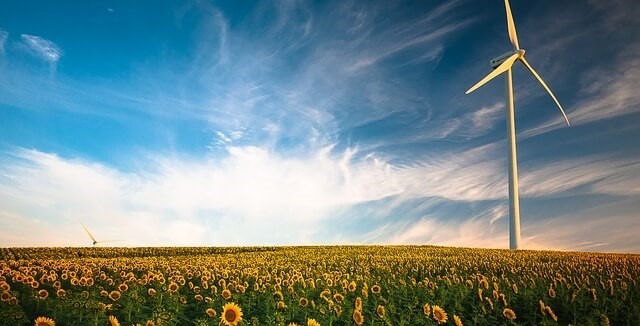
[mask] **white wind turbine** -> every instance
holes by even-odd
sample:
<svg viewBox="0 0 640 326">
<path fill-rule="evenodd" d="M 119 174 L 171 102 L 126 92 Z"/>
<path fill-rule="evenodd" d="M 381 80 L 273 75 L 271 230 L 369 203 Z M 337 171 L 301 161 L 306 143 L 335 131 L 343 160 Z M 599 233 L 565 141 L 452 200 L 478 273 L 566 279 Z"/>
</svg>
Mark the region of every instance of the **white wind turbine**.
<svg viewBox="0 0 640 326">
<path fill-rule="evenodd" d="M 117 242 L 120 240 L 107 240 L 97 241 L 94 237 L 89 231 L 83 223 L 81 223 L 82 226 L 90 238 L 91 238 L 93 245 L 94 246 L 99 243 L 112 242 Z"/>
<path fill-rule="evenodd" d="M 509 209 L 510 249 L 518 249 L 520 244 L 520 224 L 518 178 L 515 125 L 514 108 L 514 102 L 512 78 L 512 67 L 516 61 L 520 61 L 533 75 L 552 98 L 560 110 L 567 124 L 570 125 L 569 121 L 562 107 L 547 85 L 524 57 L 526 51 L 519 47 L 516 31 L 508 0 L 505 0 L 508 32 L 509 38 L 513 46 L 514 50 L 506 53 L 490 61 L 491 67 L 495 69 L 468 90 L 467 89 L 466 94 L 470 93 L 502 73 L 506 72 L 506 91 L 507 113 L 507 124 L 509 147 Z"/>
</svg>

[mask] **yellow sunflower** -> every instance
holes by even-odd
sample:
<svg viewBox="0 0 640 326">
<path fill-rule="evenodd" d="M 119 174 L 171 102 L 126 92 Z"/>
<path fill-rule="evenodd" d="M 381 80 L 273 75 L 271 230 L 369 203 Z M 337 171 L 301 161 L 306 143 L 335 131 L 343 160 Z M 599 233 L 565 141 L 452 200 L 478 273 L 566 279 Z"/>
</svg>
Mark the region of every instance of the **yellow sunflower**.
<svg viewBox="0 0 640 326">
<path fill-rule="evenodd" d="M 214 317 L 216 316 L 216 311 L 212 308 L 207 308 L 209 309 L 205 309 L 207 310 L 205 311 L 208 316 L 213 318 Z"/>
<path fill-rule="evenodd" d="M 115 316 L 111 315 L 110 315 L 108 319 L 109 323 L 110 326 L 121 326 L 121 325 Z"/>
<path fill-rule="evenodd" d="M 423 312 L 425 316 L 430 316 L 431 312 L 431 308 L 429 304 L 427 303 L 425 304 L 424 304 L 423 308 Z"/>
<path fill-rule="evenodd" d="M 380 305 L 378 305 L 376 309 L 376 311 L 377 315 L 381 318 L 384 318 L 385 314 L 385 310 L 384 306 Z"/>
<path fill-rule="evenodd" d="M 43 289 L 42 289 L 38 291 L 38 298 L 41 299 L 45 299 L 47 298 L 49 294 L 48 294 L 47 290 Z"/>
<path fill-rule="evenodd" d="M 376 294 L 380 293 L 381 289 L 381 287 L 380 286 L 376 284 L 371 287 L 371 292 Z"/>
<path fill-rule="evenodd" d="M 119 291 L 115 290 L 109 293 L 109 298 L 114 301 L 116 301 L 120 299 L 121 297 L 121 293 Z"/>
<path fill-rule="evenodd" d="M 514 311 L 512 309 L 506 308 L 503 310 L 503 314 L 507 319 L 512 320 L 516 319 L 516 315 Z"/>
<path fill-rule="evenodd" d="M 51 319 L 46 317 L 39 317 L 35 319 L 34 326 L 55 326 L 55 324 L 54 320 Z"/>
<path fill-rule="evenodd" d="M 178 291 L 179 287 L 177 283 L 173 282 L 171 282 L 168 287 L 168 291 L 174 293 Z"/>
<path fill-rule="evenodd" d="M 302 297 L 299 300 L 299 305 L 302 307 L 306 307 L 308 303 L 308 300 L 306 298 Z"/>
<path fill-rule="evenodd" d="M 364 316 L 363 316 L 361 311 L 359 310 L 355 310 L 353 314 L 353 319 L 356 325 L 360 326 L 361 325 L 364 323 Z"/>
<path fill-rule="evenodd" d="M 550 318 L 551 318 L 555 321 L 557 321 L 557 317 L 553 311 L 550 306 L 545 306 L 546 313 L 548 314 Z"/>
<path fill-rule="evenodd" d="M 456 315 L 453 315 L 453 321 L 455 326 L 463 326 L 463 325 L 462 321 L 460 317 Z"/>
<path fill-rule="evenodd" d="M 433 306 L 433 317 L 438 323 L 438 324 L 446 322 L 448 318 L 446 312 L 441 307 L 437 306 Z"/>
<path fill-rule="evenodd" d="M 307 324 L 307 326 L 321 326 L 319 322 L 318 322 L 314 319 L 308 319 Z"/>
<path fill-rule="evenodd" d="M 221 317 L 223 323 L 228 326 L 233 326 L 237 325 L 240 320 L 242 320 L 242 313 L 241 308 L 234 303 L 228 303 L 223 306 L 223 311 Z"/>
<path fill-rule="evenodd" d="M 226 300 L 230 299 L 231 297 L 231 293 L 228 289 L 224 289 L 222 292 L 222 297 Z"/>
</svg>

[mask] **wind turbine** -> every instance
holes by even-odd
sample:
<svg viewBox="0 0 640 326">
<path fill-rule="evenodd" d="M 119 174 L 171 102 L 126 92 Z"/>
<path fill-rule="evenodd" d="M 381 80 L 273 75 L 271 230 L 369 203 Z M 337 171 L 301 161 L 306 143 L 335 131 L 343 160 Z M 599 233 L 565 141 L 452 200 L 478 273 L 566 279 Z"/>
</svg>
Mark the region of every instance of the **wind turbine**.
<svg viewBox="0 0 640 326">
<path fill-rule="evenodd" d="M 97 241 L 95 238 L 89 231 L 83 223 L 80 223 L 90 238 L 91 238 L 93 245 L 94 246 L 99 243 L 112 242 L 116 242 L 119 240 L 109 240 Z"/>
<path fill-rule="evenodd" d="M 513 47 L 513 51 L 508 52 L 495 58 L 490 61 L 491 67 L 495 69 L 464 93 L 469 94 L 497 76 L 506 72 L 507 125 L 509 148 L 508 160 L 509 166 L 509 231 L 510 249 L 518 249 L 520 245 L 520 223 L 518 177 L 515 124 L 513 87 L 512 78 L 512 67 L 517 60 L 524 65 L 540 83 L 554 101 L 560 110 L 568 126 L 570 125 L 568 118 L 558 100 L 544 81 L 528 62 L 525 58 L 525 50 L 520 48 L 517 36 L 514 21 L 511 12 L 509 1 L 505 0 L 508 35 Z"/>
</svg>

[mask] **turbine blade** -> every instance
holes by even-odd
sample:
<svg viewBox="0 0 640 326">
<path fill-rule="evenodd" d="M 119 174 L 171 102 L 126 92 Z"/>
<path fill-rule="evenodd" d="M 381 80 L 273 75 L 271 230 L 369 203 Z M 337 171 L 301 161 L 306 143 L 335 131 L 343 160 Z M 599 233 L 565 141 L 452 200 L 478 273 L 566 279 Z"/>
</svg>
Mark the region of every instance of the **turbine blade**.
<svg viewBox="0 0 640 326">
<path fill-rule="evenodd" d="M 81 223 L 82 226 L 86 232 L 92 240 L 92 241 L 97 242 L 95 239 L 83 223 Z"/>
<path fill-rule="evenodd" d="M 523 56 L 523 57 L 520 58 L 521 61 L 528 69 L 540 83 L 552 98 L 557 105 L 565 120 L 568 126 L 570 126 L 570 123 L 566 114 L 558 100 L 544 81 Z"/>
<path fill-rule="evenodd" d="M 478 88 L 497 76 L 511 68 L 511 67 L 520 54 L 519 53 L 515 53 L 507 59 L 481 80 L 478 82 L 465 92 L 466 95 L 474 91 Z"/>
<path fill-rule="evenodd" d="M 516 32 L 516 30 L 513 18 L 510 7 L 509 0 L 505 0 L 506 13 L 507 19 L 508 34 L 511 42 L 514 48 L 514 50 L 518 50 L 520 49 Z"/>
</svg>

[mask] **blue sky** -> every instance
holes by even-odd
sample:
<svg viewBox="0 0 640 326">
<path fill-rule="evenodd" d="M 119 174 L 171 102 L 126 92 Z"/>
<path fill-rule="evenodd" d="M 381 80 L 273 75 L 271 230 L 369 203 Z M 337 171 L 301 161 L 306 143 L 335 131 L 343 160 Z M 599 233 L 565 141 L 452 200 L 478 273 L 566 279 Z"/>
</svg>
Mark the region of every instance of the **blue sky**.
<svg viewBox="0 0 640 326">
<path fill-rule="evenodd" d="M 488 60 L 510 50 L 502 1 L 235 1 L 159 1 L 44 2 L 26 1 L 0 3 L 0 246 L 78 246 L 90 243 L 79 224 L 84 222 L 98 239 L 116 239 L 126 246 L 185 245 L 424 244 L 508 248 L 507 158 L 504 83 L 500 77 L 468 96 L 463 93 L 490 70 Z M 530 62 L 550 86 L 565 108 L 573 126 L 567 127 L 551 99 L 521 65 L 514 69 L 521 195 L 523 248 L 629 252 L 640 252 L 640 147 L 635 142 L 640 136 L 640 7 L 632 1 L 511 1 L 521 47 Z"/>
</svg>

